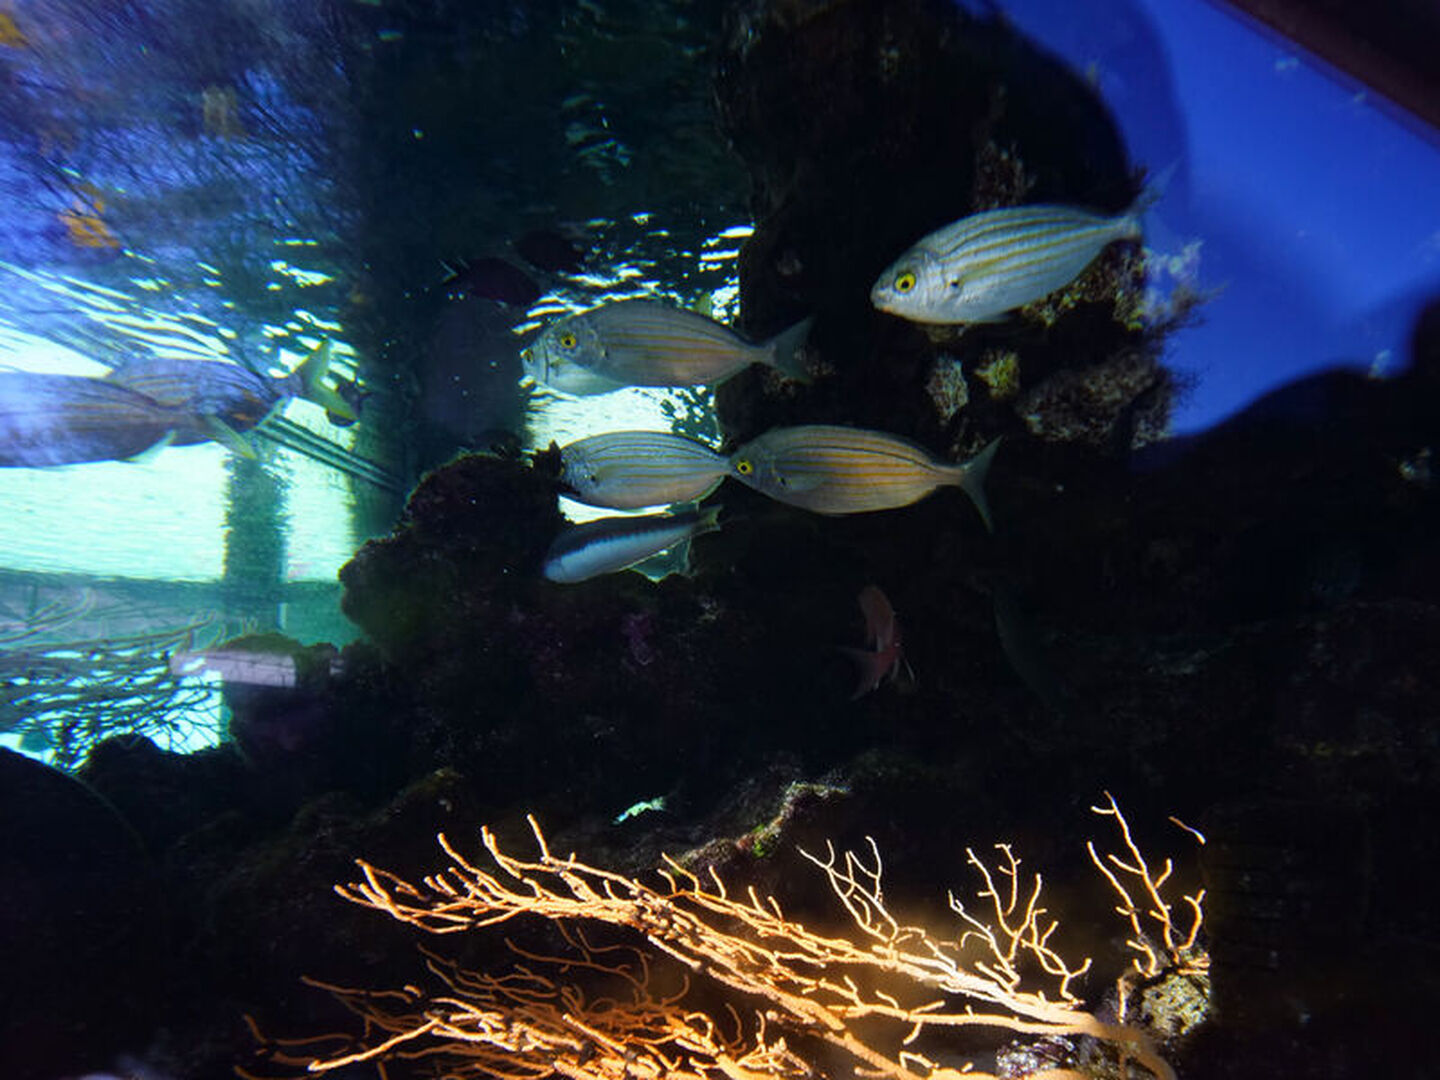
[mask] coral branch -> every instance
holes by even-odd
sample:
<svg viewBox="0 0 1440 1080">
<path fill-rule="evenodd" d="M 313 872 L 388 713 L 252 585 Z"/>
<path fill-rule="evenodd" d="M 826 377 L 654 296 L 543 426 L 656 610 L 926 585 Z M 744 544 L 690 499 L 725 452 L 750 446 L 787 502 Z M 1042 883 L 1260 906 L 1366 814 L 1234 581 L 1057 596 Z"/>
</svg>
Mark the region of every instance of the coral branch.
<svg viewBox="0 0 1440 1080">
<path fill-rule="evenodd" d="M 303 1056 L 271 1043 L 271 1060 L 324 1073 L 358 1061 L 422 1059 L 448 1076 L 532 1080 L 557 1073 L 572 1080 L 692 1080 L 824 1077 L 845 1057 L 856 1076 L 890 1080 L 954 1080 L 991 1075 L 938 1061 L 947 1029 L 988 1029 L 1006 1035 L 1090 1038 L 1119 1060 L 1122 1077 L 1131 1061 L 1162 1080 L 1175 1076 L 1145 1030 L 1132 1023 L 1104 1021 L 1083 1007 L 1074 985 L 1091 961 L 1069 962 L 1049 943 L 1058 925 L 1041 904 L 1042 878 L 1024 881 L 1012 848 L 999 844 L 993 866 L 967 848 L 968 862 L 979 878 L 974 911 L 950 897 L 965 929 L 953 944 L 895 918 L 883 899 L 880 852 L 871 841 L 868 859 L 827 846 L 824 857 L 801 853 L 821 871 L 855 927 L 854 938 L 824 936 L 786 918 L 777 900 L 751 890 L 736 898 L 712 872 L 708 882 L 668 858 L 660 871 L 663 889 L 553 853 L 534 818 L 529 819 L 539 855 L 531 861 L 505 853 L 488 827 L 481 834 L 494 871 L 473 865 L 440 836 L 451 866 L 415 885 L 361 861 L 361 880 L 336 888 L 341 897 L 437 935 L 481 929 L 525 915 L 559 926 L 571 954 L 550 957 L 509 946 L 524 965 L 503 976 L 468 971 L 426 950 L 427 966 L 445 989 L 429 995 L 413 987 L 382 993 L 325 987 L 366 1023 L 358 1048 L 326 1057 Z M 1119 855 L 1088 851 L 1117 894 L 1137 958 L 1121 984 L 1122 1010 L 1137 977 L 1202 963 L 1196 947 L 1203 894 L 1184 897 L 1192 915 L 1183 935 L 1163 891 L 1172 867 L 1152 870 L 1136 846 L 1113 798 L 1095 812 L 1115 818 L 1125 850 Z M 644 944 L 600 947 L 581 929 L 588 924 L 634 931 Z M 718 1016 L 690 1004 L 692 978 L 731 995 Z M 661 981 L 655 965 L 669 959 L 679 966 Z M 1047 1075 L 1083 1075 L 1060 1067 Z"/>
</svg>

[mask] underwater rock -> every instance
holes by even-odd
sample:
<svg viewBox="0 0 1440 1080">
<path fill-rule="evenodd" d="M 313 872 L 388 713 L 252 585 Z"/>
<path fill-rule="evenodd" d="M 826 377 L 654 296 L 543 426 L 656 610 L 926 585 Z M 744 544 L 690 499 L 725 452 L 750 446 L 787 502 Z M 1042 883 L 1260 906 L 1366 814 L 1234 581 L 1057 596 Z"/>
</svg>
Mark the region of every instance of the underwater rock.
<svg viewBox="0 0 1440 1080">
<path fill-rule="evenodd" d="M 14 1080 L 48 1080 L 105 1066 L 161 1016 L 156 1000 L 169 972 L 161 881 L 135 833 L 100 796 L 74 778 L 8 750 L 0 748 L 0 864 L 3 868 L 4 903 L 0 905 L 0 953 L 4 958 L 4 1008 L 0 1012 L 0 1058 L 5 1076 Z"/>
<path fill-rule="evenodd" d="M 141 736 L 118 736 L 105 739 L 91 750 L 76 775 L 110 803 L 153 853 L 160 853 L 193 828 L 247 804 L 244 764 L 232 746 L 222 746 L 189 754 L 170 753 Z"/>
<path fill-rule="evenodd" d="M 944 423 L 948 423 L 969 402 L 969 390 L 960 361 L 943 353 L 936 358 L 926 385 L 926 391 L 936 412 Z"/>
<path fill-rule="evenodd" d="M 1297 798 L 1259 796 L 1212 807 L 1201 822 L 1208 839 L 1201 856 L 1207 886 L 1215 1007 L 1222 1022 L 1199 1032 L 1193 1045 L 1194 1059 L 1212 1075 L 1257 1076 L 1247 1061 L 1281 1062 L 1291 1075 L 1348 1075 L 1372 1069 L 1377 1075 L 1424 1076 L 1429 1060 L 1413 1033 L 1423 1029 L 1440 987 L 1433 965 L 1416 943 L 1437 939 L 1435 907 L 1408 887 L 1416 866 L 1434 865 L 1435 839 L 1408 826 L 1432 798 L 1410 794 L 1382 803 L 1360 797 L 1348 783 L 1335 791 Z"/>
<path fill-rule="evenodd" d="M 229 640 L 211 651 L 210 666 L 219 664 L 225 702 L 230 711 L 229 733 L 241 752 L 252 764 L 295 754 L 323 739 L 332 722 L 325 696 L 340 666 L 336 648 L 326 643 L 307 647 L 279 633 L 266 633 Z M 248 676 L 247 666 L 262 661 L 267 669 L 258 676 Z"/>
<path fill-rule="evenodd" d="M 1165 437 L 1170 402 L 1175 385 L 1175 377 L 1147 352 L 1136 350 L 1084 369 L 1066 369 L 1055 372 L 1016 401 L 1014 409 L 1032 435 L 1048 441 L 1068 442 L 1123 451 L 1142 447 Z"/>
<path fill-rule="evenodd" d="M 464 617 L 465 583 L 476 585 L 475 595 L 483 597 L 497 591 L 507 596 L 533 587 L 543 556 L 562 520 L 555 501 L 556 485 L 519 462 L 469 454 L 426 475 L 416 488 L 392 537 L 368 542 L 339 573 L 346 590 L 341 604 L 345 614 L 400 665 L 427 647 L 443 648 L 457 626 L 441 616 Z"/>
</svg>

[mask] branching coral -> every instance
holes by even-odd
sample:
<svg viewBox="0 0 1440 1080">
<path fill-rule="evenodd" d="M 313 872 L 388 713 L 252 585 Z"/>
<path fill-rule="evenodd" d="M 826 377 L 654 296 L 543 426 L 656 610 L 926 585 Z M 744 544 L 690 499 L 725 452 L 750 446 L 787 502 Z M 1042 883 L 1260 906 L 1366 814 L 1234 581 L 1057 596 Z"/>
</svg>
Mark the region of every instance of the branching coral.
<svg viewBox="0 0 1440 1080">
<path fill-rule="evenodd" d="M 826 937 L 787 917 L 773 896 L 731 896 L 717 874 L 706 881 L 667 858 L 662 889 L 552 853 L 534 819 L 530 822 L 540 853 L 533 862 L 506 855 L 487 828 L 481 837 L 497 871 L 475 866 L 439 837 L 452 866 L 417 886 L 361 861 L 363 880 L 336 888 L 340 896 L 437 935 L 472 931 L 530 914 L 559 926 L 573 954 L 548 957 L 510 946 L 522 963 L 505 975 L 469 972 L 427 950 L 428 965 L 445 989 L 370 992 L 320 984 L 365 1021 L 363 1037 L 322 1053 L 319 1040 L 266 1044 L 271 1061 L 322 1073 L 361 1061 L 419 1062 L 421 1075 L 531 1080 L 557 1073 L 575 1080 L 663 1077 L 694 1080 L 820 1077 L 844 1074 L 888 1080 L 954 1080 L 987 1076 L 968 1063 L 949 1065 L 944 1033 L 967 1029 L 1094 1039 L 1126 1075 L 1128 1061 L 1165 1080 L 1175 1075 L 1143 1028 L 1088 1012 L 1072 986 L 1091 964 L 1064 959 L 1051 942 L 1058 925 L 1041 904 L 1042 878 L 1025 879 L 1010 847 L 1000 844 L 994 866 L 967 848 L 968 861 L 979 875 L 976 910 L 950 898 L 966 929 L 954 943 L 896 919 L 884 902 L 879 853 L 806 855 L 819 868 L 854 923 L 851 936 Z M 1137 959 L 1121 983 L 1121 1009 L 1136 980 L 1204 962 L 1196 947 L 1203 895 L 1186 896 L 1185 929 L 1165 891 L 1171 864 L 1154 872 L 1138 850 L 1114 802 L 1096 809 L 1121 827 L 1123 854 L 1090 854 L 1116 891 Z M 645 945 L 596 947 L 579 928 L 590 923 L 638 932 Z M 1050 1068 L 1045 1076 L 1080 1076 L 1074 1068 Z"/>
</svg>

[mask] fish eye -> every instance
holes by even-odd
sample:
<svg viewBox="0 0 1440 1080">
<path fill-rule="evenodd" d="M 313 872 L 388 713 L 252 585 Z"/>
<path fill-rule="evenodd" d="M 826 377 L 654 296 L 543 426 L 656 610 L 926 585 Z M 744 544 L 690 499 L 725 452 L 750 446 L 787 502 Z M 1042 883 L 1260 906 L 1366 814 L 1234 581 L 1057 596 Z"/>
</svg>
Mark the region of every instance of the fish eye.
<svg viewBox="0 0 1440 1080">
<path fill-rule="evenodd" d="M 743 459 L 736 462 L 735 468 L 737 473 L 742 476 L 749 476 L 753 471 L 753 464 L 747 459 Z"/>
<path fill-rule="evenodd" d="M 568 349 L 573 349 L 577 343 L 576 335 L 572 332 L 567 331 L 559 335 L 557 341 L 561 348 Z"/>
<path fill-rule="evenodd" d="M 905 293 L 913 289 L 916 283 L 916 275 L 912 272 L 907 270 L 901 273 L 895 278 L 894 285 L 895 290 L 901 293 Z"/>
</svg>

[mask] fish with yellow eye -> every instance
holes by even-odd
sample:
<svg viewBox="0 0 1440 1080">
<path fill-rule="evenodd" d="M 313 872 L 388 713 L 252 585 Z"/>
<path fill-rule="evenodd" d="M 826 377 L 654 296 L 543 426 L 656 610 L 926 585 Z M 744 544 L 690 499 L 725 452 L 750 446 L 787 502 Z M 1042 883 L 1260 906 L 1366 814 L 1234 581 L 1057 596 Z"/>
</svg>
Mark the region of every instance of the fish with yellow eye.
<svg viewBox="0 0 1440 1080">
<path fill-rule="evenodd" d="M 876 431 L 831 425 L 806 425 L 773 429 L 740 447 L 730 458 L 730 474 L 744 484 L 776 500 L 821 514 L 842 515 L 891 509 L 912 504 L 942 486 L 958 486 L 970 497 L 988 530 L 992 519 L 984 491 L 985 478 L 1000 440 L 994 440 L 970 460 L 958 464 L 935 458 L 925 449 L 898 436 Z"/>
<path fill-rule="evenodd" d="M 564 318 L 548 328 L 523 355 L 526 373 L 556 391 L 579 396 L 605 393 L 629 386 L 685 386 L 717 384 L 755 363 L 769 365 L 788 377 L 804 381 L 807 377 L 800 348 L 809 332 L 810 320 L 801 321 L 765 343 L 751 343 L 726 326 L 700 314 L 655 301 L 637 299 L 605 304 L 586 312 Z"/>
<path fill-rule="evenodd" d="M 879 275 L 870 292 L 875 308 L 923 324 L 957 324 L 1000 321 L 1008 312 L 1042 298 L 1072 282 L 1112 241 L 1140 239 L 1142 213 L 1157 196 L 1152 190 L 1122 214 L 1108 216 L 1069 206 L 1040 204 L 993 210 L 968 216 L 924 237 Z"/>
</svg>

